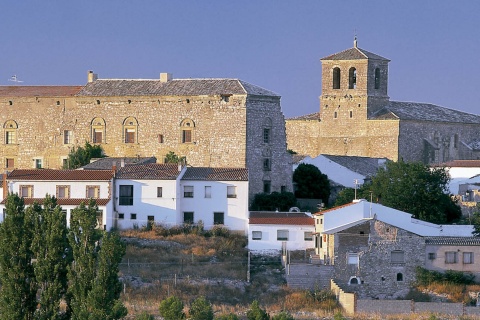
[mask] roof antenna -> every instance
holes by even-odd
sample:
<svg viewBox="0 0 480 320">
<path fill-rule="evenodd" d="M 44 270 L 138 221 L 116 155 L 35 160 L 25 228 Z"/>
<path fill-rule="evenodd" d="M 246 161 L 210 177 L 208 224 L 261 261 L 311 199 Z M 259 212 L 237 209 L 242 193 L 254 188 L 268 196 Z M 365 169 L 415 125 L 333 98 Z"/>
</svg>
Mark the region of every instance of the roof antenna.
<svg viewBox="0 0 480 320">
<path fill-rule="evenodd" d="M 19 80 L 17 77 L 17 75 L 12 75 L 10 79 L 7 80 L 9 81 L 13 81 L 11 82 L 20 83 L 24 81 Z"/>
<path fill-rule="evenodd" d="M 354 48 L 357 48 L 357 38 L 356 29 L 354 29 Z"/>
</svg>

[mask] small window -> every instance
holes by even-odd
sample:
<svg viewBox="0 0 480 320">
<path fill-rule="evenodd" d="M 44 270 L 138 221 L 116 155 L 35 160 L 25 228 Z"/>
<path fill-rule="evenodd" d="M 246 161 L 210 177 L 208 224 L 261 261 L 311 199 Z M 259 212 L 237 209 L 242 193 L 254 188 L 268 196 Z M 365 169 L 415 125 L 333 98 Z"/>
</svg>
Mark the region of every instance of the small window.
<svg viewBox="0 0 480 320">
<path fill-rule="evenodd" d="M 263 131 L 263 139 L 264 143 L 270 143 L 270 130 L 272 129 L 268 128 L 264 128 Z"/>
<path fill-rule="evenodd" d="M 63 141 L 64 139 L 63 143 L 66 144 L 71 144 L 72 142 L 72 131 L 68 130 L 64 130 L 64 134 Z"/>
<path fill-rule="evenodd" d="M 15 162 L 13 158 L 6 158 L 6 168 L 14 168 L 15 166 Z"/>
<path fill-rule="evenodd" d="M 398 282 L 404 281 L 403 280 L 403 274 L 401 273 L 397 273 L 396 278 Z"/>
<path fill-rule="evenodd" d="M 118 219 L 123 220 L 124 218 L 124 213 L 119 213 L 118 215 Z"/>
<path fill-rule="evenodd" d="M 95 128 L 94 130 L 93 128 L 93 142 L 96 143 L 102 143 L 103 141 L 103 131 L 104 130 Z"/>
<path fill-rule="evenodd" d="M 119 205 L 133 205 L 133 185 L 120 185 L 119 188 Z"/>
<path fill-rule="evenodd" d="M 183 222 L 186 224 L 193 224 L 194 222 L 194 212 L 185 212 L 183 213 L 184 217 Z"/>
<path fill-rule="evenodd" d="M 161 187 L 157 187 L 157 198 L 161 198 L 163 195 L 163 188 Z"/>
<path fill-rule="evenodd" d="M 195 127 L 195 126 L 194 122 L 190 119 L 184 119 L 181 123 L 180 125 L 181 129 L 181 142 L 184 143 L 193 143 L 193 136 L 194 132 L 193 131 Z"/>
<path fill-rule="evenodd" d="M 33 192 L 33 185 L 20 185 L 19 190 L 20 196 L 24 198 L 33 198 L 34 193 Z"/>
<path fill-rule="evenodd" d="M 313 232 L 304 232 L 304 241 L 313 241 Z"/>
<path fill-rule="evenodd" d="M 235 198 L 237 197 L 236 190 L 236 186 L 227 186 L 227 198 Z"/>
<path fill-rule="evenodd" d="M 263 181 L 263 192 L 266 193 L 270 193 L 271 191 L 271 181 Z"/>
<path fill-rule="evenodd" d="M 352 265 L 359 265 L 359 254 L 357 253 L 347 253 L 347 264 Z"/>
<path fill-rule="evenodd" d="M 158 142 L 162 144 L 163 142 L 164 144 L 164 138 L 163 134 L 158 134 Z"/>
<path fill-rule="evenodd" d="M 391 263 L 403 263 L 405 262 L 404 251 L 398 250 L 396 250 L 391 252 Z"/>
<path fill-rule="evenodd" d="M 192 186 L 184 186 L 184 198 L 193 198 L 194 196 L 194 187 Z"/>
<path fill-rule="evenodd" d="M 356 68 L 353 67 L 349 69 L 349 89 L 356 89 L 356 79 L 357 77 Z"/>
<path fill-rule="evenodd" d="M 336 67 L 333 70 L 333 89 L 340 89 L 340 68 Z"/>
<path fill-rule="evenodd" d="M 16 142 L 16 132 L 14 131 L 6 131 L 5 134 L 5 143 L 8 144 L 15 144 Z"/>
<path fill-rule="evenodd" d="M 136 220 L 137 218 L 137 214 L 135 213 L 131 213 L 130 216 L 131 221 L 132 220 Z"/>
<path fill-rule="evenodd" d="M 252 231 L 252 240 L 261 240 L 262 238 L 262 231 Z"/>
<path fill-rule="evenodd" d="M 428 253 L 428 259 L 431 260 L 435 260 L 436 258 L 436 253 Z"/>
<path fill-rule="evenodd" d="M 43 168 L 42 159 L 38 158 L 36 159 L 34 159 L 34 166 L 36 169 L 40 169 Z"/>
<path fill-rule="evenodd" d="M 211 186 L 205 186 L 204 190 L 205 192 L 205 198 L 211 198 Z"/>
<path fill-rule="evenodd" d="M 375 70 L 375 89 L 379 89 L 380 87 L 380 70 L 381 69 L 377 68 Z"/>
<path fill-rule="evenodd" d="M 334 117 L 335 119 L 338 118 L 338 114 L 336 110 L 334 113 Z"/>
<path fill-rule="evenodd" d="M 191 143 L 192 141 L 192 137 L 191 132 L 192 134 L 191 130 L 182 130 L 182 143 Z"/>
<path fill-rule="evenodd" d="M 64 198 L 70 198 L 70 186 L 65 186 L 61 185 L 63 186 L 58 186 L 56 187 L 57 191 L 57 198 L 61 199 Z"/>
<path fill-rule="evenodd" d="M 154 225 L 155 219 L 153 215 L 148 215 L 147 218 L 147 223 L 149 226 L 153 226 Z"/>
<path fill-rule="evenodd" d="M 86 196 L 87 198 L 91 198 L 96 199 L 100 197 L 100 186 L 87 186 L 86 189 Z"/>
<path fill-rule="evenodd" d="M 349 117 L 352 118 L 353 118 L 353 111 L 349 111 Z"/>
<path fill-rule="evenodd" d="M 136 139 L 137 134 L 138 124 L 137 120 L 133 117 L 129 117 L 125 119 L 123 124 L 124 140 L 125 143 L 137 143 Z"/>
<path fill-rule="evenodd" d="M 135 130 L 133 129 L 126 129 L 125 132 L 125 143 L 135 143 Z"/>
<path fill-rule="evenodd" d="M 356 277 L 352 277 L 349 282 L 349 284 L 359 284 L 358 279 Z"/>
<path fill-rule="evenodd" d="M 445 255 L 445 263 L 448 264 L 453 264 L 457 263 L 457 252 L 453 251 L 451 252 L 446 252 Z"/>
<path fill-rule="evenodd" d="M 463 252 L 463 264 L 473 264 L 474 262 L 474 258 L 473 260 L 474 255 L 473 252 Z"/>
<path fill-rule="evenodd" d="M 214 225 L 224 225 L 224 212 L 214 212 Z"/>
<path fill-rule="evenodd" d="M 289 231 L 287 230 L 277 230 L 277 240 L 280 241 L 288 241 Z"/>
<path fill-rule="evenodd" d="M 263 161 L 263 170 L 266 171 L 271 171 L 271 159 L 269 158 L 264 158 Z"/>
</svg>

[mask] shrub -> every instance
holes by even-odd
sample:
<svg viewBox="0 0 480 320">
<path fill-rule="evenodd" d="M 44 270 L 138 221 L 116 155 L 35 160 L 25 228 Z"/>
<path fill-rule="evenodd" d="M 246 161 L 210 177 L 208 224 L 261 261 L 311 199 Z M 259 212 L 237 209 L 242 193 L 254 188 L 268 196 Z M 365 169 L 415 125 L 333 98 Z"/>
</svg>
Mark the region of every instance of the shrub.
<svg viewBox="0 0 480 320">
<path fill-rule="evenodd" d="M 454 284 L 462 284 L 466 285 L 473 284 L 475 276 L 471 273 L 451 270 L 448 270 L 444 273 L 436 271 L 431 271 L 421 267 L 417 267 L 416 272 L 417 284 L 427 286 L 435 282 L 446 282 Z"/>
<path fill-rule="evenodd" d="M 161 316 L 166 320 L 175 320 L 184 319 L 185 315 L 183 312 L 183 308 L 184 306 L 180 299 L 174 296 L 172 296 L 168 298 L 161 301 L 159 309 L 160 313 Z"/>
<path fill-rule="evenodd" d="M 229 229 L 223 226 L 217 225 L 215 225 L 206 235 L 210 236 L 219 237 L 223 237 L 227 238 L 230 236 L 230 232 Z"/>
<path fill-rule="evenodd" d="M 136 316 L 135 320 L 153 320 L 155 319 L 153 315 L 151 315 L 144 311 L 140 315 Z"/>
<path fill-rule="evenodd" d="M 196 299 L 195 299 L 192 304 L 189 311 L 190 319 L 195 320 L 213 320 L 213 311 L 212 306 L 204 297 L 200 297 Z"/>
<path fill-rule="evenodd" d="M 295 320 L 293 316 L 287 312 L 283 311 L 278 314 L 272 317 L 272 320 Z"/>
<path fill-rule="evenodd" d="M 238 316 L 234 315 L 236 314 L 231 313 L 227 315 L 222 315 L 218 317 L 215 318 L 215 320 L 239 320 Z"/>
<path fill-rule="evenodd" d="M 269 320 L 269 314 L 264 310 L 259 307 L 258 301 L 254 300 L 252 303 L 249 310 L 247 312 L 247 319 L 250 320 Z"/>
</svg>

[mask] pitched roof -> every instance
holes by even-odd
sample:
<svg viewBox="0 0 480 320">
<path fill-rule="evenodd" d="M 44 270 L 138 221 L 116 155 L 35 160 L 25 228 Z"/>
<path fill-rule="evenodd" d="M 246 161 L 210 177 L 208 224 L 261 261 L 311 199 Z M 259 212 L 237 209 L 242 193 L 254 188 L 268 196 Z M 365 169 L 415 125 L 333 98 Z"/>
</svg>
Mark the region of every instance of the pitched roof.
<svg viewBox="0 0 480 320">
<path fill-rule="evenodd" d="M 467 123 L 480 124 L 480 116 L 442 107 L 436 105 L 425 103 L 390 101 L 387 106 L 384 107 L 369 118 L 375 120 L 391 119 L 427 121 L 457 123 Z"/>
<path fill-rule="evenodd" d="M 354 48 L 347 49 L 341 52 L 330 55 L 319 60 L 358 60 L 362 59 L 379 60 L 390 61 L 390 60 L 375 54 L 362 49 L 357 47 L 352 47 Z"/>
<path fill-rule="evenodd" d="M 82 88 L 82 86 L 0 86 L 0 97 L 48 97 L 69 96 L 73 96 L 79 92 Z"/>
<path fill-rule="evenodd" d="M 69 205 L 78 206 L 82 203 L 86 204 L 87 206 L 90 201 L 90 199 L 84 198 L 56 198 L 57 205 Z M 43 204 L 44 198 L 23 198 L 24 200 L 24 204 L 27 205 L 31 205 L 34 203 Z M 94 199 L 97 205 L 100 206 L 104 206 L 108 204 L 108 202 L 112 199 L 104 198 L 100 198 L 98 199 Z M 6 198 L 0 202 L 0 204 L 5 204 L 6 202 Z"/>
<path fill-rule="evenodd" d="M 374 176 L 379 168 L 383 166 L 387 160 L 386 158 L 374 158 L 355 156 L 347 156 L 327 155 L 323 154 L 323 156 L 332 161 L 340 165 L 353 171 L 368 177 Z"/>
<path fill-rule="evenodd" d="M 480 245 L 480 237 L 425 237 L 425 242 L 426 244 L 437 245 L 454 245 L 459 246 L 476 245 L 476 246 Z"/>
<path fill-rule="evenodd" d="M 319 111 L 315 113 L 313 113 L 300 116 L 289 118 L 286 120 L 314 120 L 319 121 L 321 120 Z"/>
<path fill-rule="evenodd" d="M 182 180 L 196 180 L 219 181 L 248 181 L 248 169 L 244 168 L 221 168 L 199 167 L 188 167 L 185 173 L 182 178 Z"/>
<path fill-rule="evenodd" d="M 313 217 L 309 216 L 304 213 L 292 212 L 250 212 L 249 220 L 249 224 L 264 224 L 287 225 L 307 225 L 314 226 L 315 223 Z"/>
<path fill-rule="evenodd" d="M 170 164 L 148 163 L 149 164 L 137 165 L 130 165 L 123 167 L 119 168 L 116 174 L 116 179 L 128 179 L 151 180 L 175 180 L 180 173 L 179 169 L 177 164 Z"/>
<path fill-rule="evenodd" d="M 112 169 L 114 163 L 117 167 L 117 168 L 121 166 L 122 162 L 126 165 L 139 164 L 156 163 L 157 159 L 154 157 L 108 157 L 96 159 L 92 162 L 80 168 L 80 169 L 85 170 L 105 170 Z"/>
<path fill-rule="evenodd" d="M 67 181 L 107 181 L 112 179 L 113 175 L 113 170 L 66 170 L 44 169 L 16 169 L 8 174 L 8 180 L 39 181 L 43 180 L 52 181 L 56 181 L 60 180 Z"/>
<path fill-rule="evenodd" d="M 273 92 L 260 87 L 238 79 L 175 79 L 165 82 L 159 80 L 125 79 L 99 79 L 85 85 L 80 92 L 76 96 L 184 96 L 207 95 L 231 95 L 235 94 L 242 95 L 254 95 L 279 97 L 279 95 Z"/>
</svg>

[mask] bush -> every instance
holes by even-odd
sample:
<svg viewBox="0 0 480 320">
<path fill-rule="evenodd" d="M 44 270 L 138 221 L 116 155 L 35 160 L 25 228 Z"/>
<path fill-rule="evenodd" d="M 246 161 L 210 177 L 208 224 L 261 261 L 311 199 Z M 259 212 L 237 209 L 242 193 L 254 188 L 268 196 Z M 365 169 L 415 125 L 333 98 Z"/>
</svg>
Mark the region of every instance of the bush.
<svg viewBox="0 0 480 320">
<path fill-rule="evenodd" d="M 180 299 L 174 296 L 172 296 L 168 298 L 161 301 L 159 309 L 160 313 L 160 314 L 164 319 L 165 320 L 176 320 L 183 319 L 185 318 L 185 314 L 183 312 L 183 308 L 184 306 Z"/>
<path fill-rule="evenodd" d="M 153 315 L 151 315 L 144 311 L 145 312 L 143 312 L 134 319 L 136 320 L 153 320 L 155 319 Z"/>
<path fill-rule="evenodd" d="M 195 320 L 213 320 L 213 309 L 211 304 L 203 297 L 198 297 L 200 298 L 195 299 L 192 304 L 189 311 L 190 319 Z"/>
<path fill-rule="evenodd" d="M 215 320 L 239 320 L 239 319 L 235 314 L 231 313 L 227 315 L 222 315 L 218 317 L 215 318 Z"/>
<path fill-rule="evenodd" d="M 417 267 L 416 272 L 417 284 L 427 286 L 435 282 L 446 282 L 454 284 L 462 284 L 466 285 L 473 284 L 475 276 L 471 273 L 458 271 L 448 270 L 444 273 L 436 271 L 431 271 L 421 267 Z"/>
<path fill-rule="evenodd" d="M 264 310 L 259 307 L 258 301 L 254 300 L 252 303 L 249 310 L 247 312 L 247 319 L 250 320 L 269 320 L 269 314 Z"/>
<path fill-rule="evenodd" d="M 272 320 L 295 320 L 295 318 L 290 314 L 287 312 L 283 311 L 278 314 L 272 317 Z"/>
</svg>

